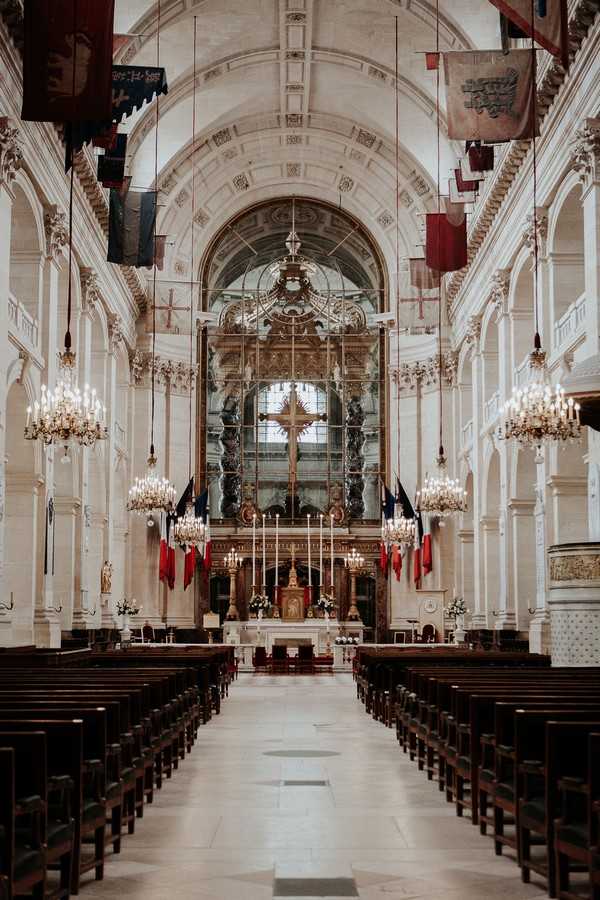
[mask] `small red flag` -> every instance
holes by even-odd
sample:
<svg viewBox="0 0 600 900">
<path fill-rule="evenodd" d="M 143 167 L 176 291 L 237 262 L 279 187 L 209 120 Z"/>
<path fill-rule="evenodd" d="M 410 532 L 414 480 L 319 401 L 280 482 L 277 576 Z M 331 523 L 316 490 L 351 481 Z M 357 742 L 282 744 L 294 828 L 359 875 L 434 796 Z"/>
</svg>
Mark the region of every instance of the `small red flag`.
<svg viewBox="0 0 600 900">
<path fill-rule="evenodd" d="M 196 554 L 196 548 L 194 546 L 186 548 L 184 567 L 184 591 L 193 580 L 195 568 Z"/>
<path fill-rule="evenodd" d="M 468 155 L 470 169 L 474 172 L 483 172 L 493 170 L 494 166 L 494 150 L 493 146 L 470 146 L 467 151 Z"/>
<path fill-rule="evenodd" d="M 112 68 L 114 0 L 26 0 L 24 8 L 23 99 L 22 120 L 53 122 L 112 121 Z"/>
<path fill-rule="evenodd" d="M 163 512 L 160 516 L 160 540 L 159 563 L 159 581 L 165 581 L 168 579 L 168 546 L 167 523 L 167 515 Z"/>
<path fill-rule="evenodd" d="M 386 574 L 387 578 L 388 561 L 389 563 L 387 549 L 385 542 L 381 540 L 380 547 L 380 566 L 382 573 Z"/>
<path fill-rule="evenodd" d="M 439 60 L 440 54 L 437 52 L 425 52 L 426 62 L 426 70 L 438 70 L 439 66 Z"/>
<path fill-rule="evenodd" d="M 173 590 L 175 586 L 176 576 L 176 561 L 174 535 L 174 519 L 169 516 L 168 529 L 168 555 L 167 578 L 169 589 Z"/>
<path fill-rule="evenodd" d="M 432 553 L 431 530 L 429 517 L 426 513 L 423 519 L 424 528 L 422 554 L 422 562 L 423 574 L 426 575 L 430 573 L 433 567 L 432 558 Z"/>
<path fill-rule="evenodd" d="M 305 585 L 304 590 L 304 605 L 305 609 L 309 608 L 311 604 L 311 588 Z"/>
<path fill-rule="evenodd" d="M 402 569 L 402 556 L 398 544 L 393 544 L 392 549 L 392 568 L 396 576 L 396 580 L 400 581 Z"/>
<path fill-rule="evenodd" d="M 473 192 L 477 192 L 479 187 L 479 182 L 474 180 L 472 181 L 464 179 L 460 168 L 454 170 L 457 188 L 460 193 Z"/>
</svg>

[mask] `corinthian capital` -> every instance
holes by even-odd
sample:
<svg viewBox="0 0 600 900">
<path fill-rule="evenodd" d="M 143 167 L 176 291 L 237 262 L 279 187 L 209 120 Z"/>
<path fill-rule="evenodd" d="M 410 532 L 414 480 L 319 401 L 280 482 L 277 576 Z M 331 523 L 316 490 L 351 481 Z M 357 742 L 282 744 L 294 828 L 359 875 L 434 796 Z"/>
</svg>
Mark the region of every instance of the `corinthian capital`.
<svg viewBox="0 0 600 900">
<path fill-rule="evenodd" d="M 88 267 L 80 267 L 80 275 L 82 294 L 82 303 L 83 309 L 91 311 L 100 300 L 100 291 L 97 273 L 92 269 Z"/>
<path fill-rule="evenodd" d="M 533 214 L 528 215 L 526 221 L 526 227 L 523 233 L 523 239 L 525 243 L 529 248 L 532 255 L 534 254 L 535 246 L 535 238 L 536 234 L 535 227 L 537 221 L 537 243 L 539 255 L 545 256 L 546 250 L 546 242 L 548 231 L 548 218 L 547 209 L 539 206 L 536 210 L 535 220 Z"/>
<path fill-rule="evenodd" d="M 10 185 L 16 176 L 16 172 L 20 168 L 23 157 L 19 141 L 19 132 L 8 117 L 0 117 L 0 184 L 3 183 Z"/>
<path fill-rule="evenodd" d="M 46 240 L 46 255 L 50 258 L 56 258 L 67 244 L 69 239 L 67 218 L 64 212 L 56 205 L 47 206 L 44 216 L 44 225 Z"/>
<path fill-rule="evenodd" d="M 498 315 L 500 315 L 506 311 L 508 299 L 510 280 L 510 269 L 499 269 L 494 272 L 491 280 L 490 289 L 490 297 Z"/>
<path fill-rule="evenodd" d="M 571 162 L 574 169 L 578 174 L 580 182 L 587 186 L 600 178 L 600 118 L 587 118 L 580 128 L 576 130 L 571 142 Z"/>
</svg>

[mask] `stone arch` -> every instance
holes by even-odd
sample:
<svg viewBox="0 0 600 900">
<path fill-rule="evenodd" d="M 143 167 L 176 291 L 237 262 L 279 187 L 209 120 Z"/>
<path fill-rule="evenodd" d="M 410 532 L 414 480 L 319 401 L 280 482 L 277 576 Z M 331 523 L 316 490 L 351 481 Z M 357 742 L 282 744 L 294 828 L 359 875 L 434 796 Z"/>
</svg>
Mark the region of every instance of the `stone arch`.
<svg viewBox="0 0 600 900">
<path fill-rule="evenodd" d="M 518 380 L 527 374 L 528 355 L 533 348 L 533 339 L 535 327 L 534 320 L 534 290 L 531 254 L 528 247 L 524 247 L 518 254 L 512 271 L 509 294 L 509 310 L 511 334 L 511 349 L 513 377 Z"/>
<path fill-rule="evenodd" d="M 494 612 L 498 610 L 499 596 L 499 586 L 501 582 L 500 541 L 500 500 L 501 496 L 500 473 L 500 454 L 496 448 L 489 448 L 484 470 L 483 489 L 483 496 L 481 525 L 483 546 L 485 611 L 489 627 L 493 621 Z"/>
<path fill-rule="evenodd" d="M 557 350 L 571 343 L 577 330 L 585 331 L 585 278 L 584 255 L 584 222 L 580 185 L 574 176 L 565 181 L 552 206 L 549 224 L 548 243 L 549 289 L 551 304 L 552 349 Z M 550 346 L 550 341 L 545 342 Z"/>
</svg>

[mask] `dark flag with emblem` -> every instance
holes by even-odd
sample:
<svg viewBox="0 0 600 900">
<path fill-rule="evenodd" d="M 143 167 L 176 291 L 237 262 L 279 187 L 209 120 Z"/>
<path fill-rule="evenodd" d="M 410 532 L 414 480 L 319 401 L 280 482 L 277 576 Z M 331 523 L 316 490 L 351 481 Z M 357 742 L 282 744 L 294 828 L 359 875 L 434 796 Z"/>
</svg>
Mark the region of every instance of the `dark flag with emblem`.
<svg viewBox="0 0 600 900">
<path fill-rule="evenodd" d="M 532 86 L 534 75 L 534 58 L 529 50 L 512 50 L 507 54 L 499 51 L 465 51 L 444 53 L 444 61 L 447 102 L 448 136 L 450 140 L 481 140 L 493 142 L 532 138 L 537 129 L 535 120 Z"/>
<path fill-rule="evenodd" d="M 466 217 L 462 204 L 446 203 L 446 212 L 426 214 L 426 261 L 428 266 L 440 272 L 456 271 L 467 265 L 467 240 Z"/>
<path fill-rule="evenodd" d="M 509 22 L 506 32 L 509 37 L 533 37 L 538 44 L 553 55 L 559 58 L 564 68 L 568 68 L 569 58 L 567 0 L 536 0 L 533 4 L 531 0 L 489 0 Z M 533 10 L 533 36 L 532 34 L 532 4 Z"/>
<path fill-rule="evenodd" d="M 76 122 L 89 119 L 110 120 L 112 105 L 112 67 L 114 0 L 24 0 L 23 103 L 21 118 L 28 121 L 63 122 Z"/>
<path fill-rule="evenodd" d="M 415 517 L 415 512 L 411 502 L 399 479 L 397 477 L 396 484 L 396 502 L 401 506 L 403 513 L 406 518 L 411 519 Z"/>
<path fill-rule="evenodd" d="M 127 146 L 127 134 L 117 134 L 114 142 L 114 146 L 106 150 L 105 153 L 98 158 L 98 179 L 104 187 L 109 188 L 122 189 L 125 175 L 125 170 Z"/>
<path fill-rule="evenodd" d="M 112 189 L 110 193 L 108 262 L 136 267 L 146 267 L 153 264 L 154 254 L 154 236 L 156 213 L 156 191 L 141 192 L 131 190 L 121 191 Z"/>
</svg>

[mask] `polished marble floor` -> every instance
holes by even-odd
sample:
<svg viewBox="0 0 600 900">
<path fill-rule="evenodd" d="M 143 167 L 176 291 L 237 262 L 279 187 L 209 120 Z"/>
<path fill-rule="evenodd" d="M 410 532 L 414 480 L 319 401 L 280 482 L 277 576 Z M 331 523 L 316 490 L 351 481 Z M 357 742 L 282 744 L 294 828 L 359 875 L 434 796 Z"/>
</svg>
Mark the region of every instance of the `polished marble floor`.
<svg viewBox="0 0 600 900">
<path fill-rule="evenodd" d="M 514 861 L 495 857 L 490 839 L 482 837 L 467 819 L 459 820 L 438 791 L 399 750 L 392 732 L 366 716 L 356 697 L 351 676 L 295 677 L 240 676 L 218 716 L 200 730 L 198 742 L 172 781 L 166 783 L 138 826 L 135 836 L 125 839 L 120 856 L 108 858 L 104 882 L 85 881 L 82 897 L 133 900 L 268 900 L 275 897 L 326 897 L 357 896 L 366 900 L 495 900 L 537 900 L 547 896 L 541 884 L 523 885 Z"/>
</svg>

